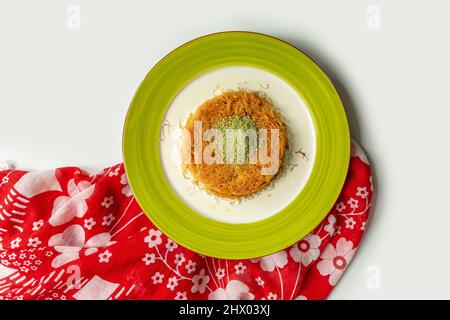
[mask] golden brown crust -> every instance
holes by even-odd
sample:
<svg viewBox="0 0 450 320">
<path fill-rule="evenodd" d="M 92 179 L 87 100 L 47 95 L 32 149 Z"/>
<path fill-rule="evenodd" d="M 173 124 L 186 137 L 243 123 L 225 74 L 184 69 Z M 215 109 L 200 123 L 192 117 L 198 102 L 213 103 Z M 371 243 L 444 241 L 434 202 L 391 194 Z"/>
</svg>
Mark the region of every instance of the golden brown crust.
<svg viewBox="0 0 450 320">
<path fill-rule="evenodd" d="M 267 186 L 280 170 L 273 175 L 261 175 L 261 169 L 271 164 L 205 164 L 194 164 L 193 151 L 194 141 L 194 121 L 201 121 L 203 131 L 213 128 L 223 120 L 233 116 L 246 116 L 251 118 L 256 124 L 258 128 L 264 128 L 268 131 L 267 136 L 268 154 L 270 155 L 271 138 L 270 129 L 279 129 L 279 161 L 281 169 L 285 155 L 287 144 L 286 127 L 280 115 L 271 105 L 269 101 L 256 93 L 244 91 L 226 92 L 203 103 L 187 120 L 185 128 L 189 131 L 191 139 L 191 164 L 185 165 L 184 169 L 191 173 L 194 181 L 205 190 L 221 197 L 233 199 L 250 196 Z M 202 152 L 208 143 L 202 142 Z"/>
</svg>

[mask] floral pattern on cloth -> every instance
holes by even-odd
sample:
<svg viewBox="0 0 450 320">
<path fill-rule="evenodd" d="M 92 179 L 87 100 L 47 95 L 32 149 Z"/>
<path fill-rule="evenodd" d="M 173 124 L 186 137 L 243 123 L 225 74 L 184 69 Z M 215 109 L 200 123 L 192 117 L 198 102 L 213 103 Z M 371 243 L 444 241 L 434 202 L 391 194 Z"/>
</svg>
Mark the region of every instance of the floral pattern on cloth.
<svg viewBox="0 0 450 320">
<path fill-rule="evenodd" d="M 0 170 L 0 299 L 80 299 L 175 299 L 179 300 L 192 299 L 325 299 L 339 280 L 354 256 L 365 230 L 372 202 L 373 187 L 370 166 L 362 150 L 353 142 L 351 160 L 345 185 L 335 205 L 320 225 L 308 235 L 290 247 L 268 256 L 246 260 L 229 260 L 206 257 L 184 248 L 168 238 L 152 224 L 142 211 L 132 193 L 122 164 L 108 168 L 95 175 L 87 175 L 78 168 L 70 167 L 46 171 L 28 172 L 17 170 Z"/>
</svg>

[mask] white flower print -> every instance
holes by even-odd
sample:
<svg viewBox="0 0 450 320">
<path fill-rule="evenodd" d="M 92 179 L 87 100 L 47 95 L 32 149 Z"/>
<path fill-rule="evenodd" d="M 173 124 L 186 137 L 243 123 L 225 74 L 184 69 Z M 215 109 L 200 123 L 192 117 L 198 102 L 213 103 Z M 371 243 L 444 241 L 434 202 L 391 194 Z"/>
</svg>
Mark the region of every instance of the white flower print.
<svg viewBox="0 0 450 320">
<path fill-rule="evenodd" d="M 12 253 L 8 255 L 8 259 L 11 260 L 15 260 L 16 258 L 16 253 Z"/>
<path fill-rule="evenodd" d="M 258 286 L 264 287 L 265 282 L 262 280 L 260 276 L 259 276 L 255 279 Z"/>
<path fill-rule="evenodd" d="M 365 231 L 366 227 L 366 223 L 368 222 L 364 221 L 363 221 L 361 225 L 360 230 Z"/>
<path fill-rule="evenodd" d="M 177 300 L 187 300 L 187 295 L 186 291 L 182 292 L 177 292 L 177 293 L 174 299 Z"/>
<path fill-rule="evenodd" d="M 191 292 L 194 293 L 198 292 L 201 294 L 203 294 L 204 293 L 208 283 L 209 283 L 210 279 L 211 278 L 207 275 L 205 275 L 205 270 L 203 269 L 201 269 L 199 274 L 195 275 L 192 279 L 193 285 L 191 288 Z"/>
<path fill-rule="evenodd" d="M 184 253 L 179 253 L 175 255 L 175 259 L 174 262 L 177 266 L 181 266 L 185 260 L 185 258 L 183 254 Z"/>
<path fill-rule="evenodd" d="M 128 181 L 126 174 L 125 173 L 121 175 L 120 183 L 125 186 L 122 189 L 122 194 L 128 197 L 132 196 L 132 192 L 130 187 Z"/>
<path fill-rule="evenodd" d="M 168 239 L 165 248 L 166 246 L 166 248 L 169 252 L 173 252 L 178 246 L 173 240 L 169 239 Z"/>
<path fill-rule="evenodd" d="M 30 238 L 28 239 L 28 243 L 27 245 L 31 247 L 35 247 L 35 248 L 40 244 L 42 243 L 39 239 L 38 237 L 33 237 L 35 238 Z"/>
<path fill-rule="evenodd" d="M 358 196 L 363 199 L 366 199 L 369 194 L 366 187 L 357 187 L 356 197 L 357 196 Z"/>
<path fill-rule="evenodd" d="M 11 249 L 14 249 L 19 247 L 20 243 L 23 240 L 19 237 L 15 238 L 15 239 L 11 241 L 10 245 Z"/>
<path fill-rule="evenodd" d="M 346 210 L 346 206 L 345 205 L 342 201 L 340 202 L 336 205 L 336 209 L 338 212 L 342 212 L 345 208 Z"/>
<path fill-rule="evenodd" d="M 151 278 L 152 281 L 153 279 L 153 284 L 155 284 L 155 285 L 163 282 L 164 274 L 159 273 L 161 272 L 156 272 Z"/>
<path fill-rule="evenodd" d="M 174 291 L 175 287 L 179 286 L 178 285 L 178 281 L 176 277 L 175 276 L 170 278 L 169 278 L 168 282 L 167 287 L 169 290 Z"/>
<path fill-rule="evenodd" d="M 268 294 L 268 300 L 277 300 L 277 296 L 278 298 L 277 294 L 275 294 L 271 292 Z"/>
<path fill-rule="evenodd" d="M 106 232 L 97 234 L 85 242 L 85 233 L 83 227 L 77 224 L 75 224 L 68 227 L 61 233 L 53 235 L 48 241 L 48 246 L 53 247 L 55 251 L 59 253 L 58 255 L 54 257 L 51 264 L 53 268 L 57 268 L 67 263 L 75 260 L 79 258 L 79 253 L 83 248 L 87 248 L 85 251 L 85 255 L 93 254 L 98 251 L 98 248 L 105 248 L 116 242 L 111 240 L 111 234 Z M 48 251 L 44 254 L 47 256 L 52 256 L 54 252 Z"/>
<path fill-rule="evenodd" d="M 149 235 L 144 238 L 144 242 L 148 243 L 148 247 L 151 248 L 152 248 L 160 244 L 161 244 L 162 240 L 161 235 L 162 235 L 161 231 L 153 229 L 150 229 L 149 234 Z"/>
<path fill-rule="evenodd" d="M 36 259 L 36 255 L 35 254 L 31 254 L 29 257 L 30 260 L 32 260 Z"/>
<path fill-rule="evenodd" d="M 209 294 L 208 299 L 211 300 L 254 300 L 254 295 L 249 292 L 249 287 L 242 282 L 237 280 L 231 280 L 227 285 L 225 289 L 223 288 L 218 288 L 213 292 Z"/>
<path fill-rule="evenodd" d="M 218 268 L 218 269 L 215 274 L 217 278 L 217 279 L 222 280 L 220 279 L 224 278 L 225 274 L 225 269 L 223 268 Z"/>
<path fill-rule="evenodd" d="M 352 157 L 357 157 L 364 163 L 368 165 L 369 165 L 368 159 L 367 158 L 364 152 L 360 146 L 354 141 L 352 139 L 351 149 L 351 153 Z"/>
<path fill-rule="evenodd" d="M 354 199 L 355 198 L 350 198 L 347 202 L 347 203 L 350 207 L 350 208 L 354 209 L 358 208 L 358 200 Z"/>
<path fill-rule="evenodd" d="M 105 250 L 102 254 L 101 252 L 98 256 L 99 258 L 99 263 L 105 263 L 103 262 L 107 263 L 111 260 L 108 260 L 111 258 L 112 254 L 109 250 Z"/>
<path fill-rule="evenodd" d="M 87 230 L 91 230 L 96 223 L 93 218 L 88 218 L 90 219 L 85 219 L 84 222 L 84 226 Z"/>
<path fill-rule="evenodd" d="M 348 229 L 352 229 L 353 230 L 356 223 L 356 222 L 353 218 L 349 217 L 351 218 L 347 218 L 345 221 L 347 230 Z"/>
<path fill-rule="evenodd" d="M 27 260 L 23 262 L 23 265 L 28 266 L 32 265 L 30 264 L 32 263 L 28 260 Z"/>
<path fill-rule="evenodd" d="M 25 253 L 21 253 L 19 256 L 19 259 L 23 259 L 22 260 L 26 258 L 26 254 Z"/>
<path fill-rule="evenodd" d="M 112 213 L 109 214 L 103 217 L 103 220 L 102 225 L 106 226 L 110 226 L 111 224 L 115 219 L 114 214 Z"/>
<path fill-rule="evenodd" d="M 41 218 L 40 220 L 33 222 L 33 224 L 32 231 L 36 231 L 40 229 L 43 226 L 44 222 Z"/>
<path fill-rule="evenodd" d="M 23 266 L 19 268 L 19 270 L 25 273 L 28 273 L 29 272 L 29 268 L 28 268 L 24 266 Z"/>
<path fill-rule="evenodd" d="M 112 168 L 109 172 L 108 176 L 110 177 L 117 176 L 118 176 L 120 168 L 120 166 L 117 166 L 113 171 Z"/>
<path fill-rule="evenodd" d="M 9 182 L 9 177 L 8 176 L 4 176 L 1 181 L 1 182 L 0 186 Z"/>
<path fill-rule="evenodd" d="M 96 185 L 86 181 L 82 181 L 76 184 L 73 178 L 68 183 L 67 188 L 68 196 L 60 196 L 55 199 L 52 212 L 49 221 L 50 225 L 57 226 L 67 223 L 75 217 L 80 218 L 84 216 L 88 208 L 86 201 L 93 193 Z"/>
<path fill-rule="evenodd" d="M 342 226 L 338 225 L 337 227 L 336 225 L 336 230 L 335 235 L 337 235 L 341 234 L 341 232 Z"/>
<path fill-rule="evenodd" d="M 308 266 L 319 257 L 320 253 L 319 248 L 321 244 L 321 238 L 318 236 L 311 233 L 303 239 L 297 243 L 293 245 L 290 251 L 290 255 L 295 262 L 302 263 L 303 266 Z"/>
<path fill-rule="evenodd" d="M 35 265 L 41 265 L 42 263 L 42 261 L 40 260 L 36 260 L 35 263 Z"/>
<path fill-rule="evenodd" d="M 189 260 L 185 267 L 188 273 L 189 274 L 190 274 L 196 270 L 196 262 L 194 262 L 191 260 Z"/>
<path fill-rule="evenodd" d="M 31 266 L 30 269 L 34 271 L 38 270 L 37 269 L 37 267 L 35 266 Z"/>
<path fill-rule="evenodd" d="M 2 262 L 1 263 L 5 266 L 9 266 L 10 264 L 10 262 L 8 260 L 4 259 L 0 261 Z"/>
<path fill-rule="evenodd" d="M 286 250 L 282 250 L 273 254 L 259 258 L 255 259 L 251 259 L 251 262 L 255 263 L 259 262 L 260 264 L 261 269 L 268 272 L 272 272 L 275 268 L 275 267 L 282 268 L 288 263 Z M 239 274 L 238 272 L 235 273 Z"/>
<path fill-rule="evenodd" d="M 6 256 L 7 252 L 8 251 L 2 251 L 0 254 L 0 258 L 4 258 Z"/>
<path fill-rule="evenodd" d="M 328 219 L 328 223 L 329 224 L 325 225 L 324 230 L 329 233 L 327 234 L 334 235 L 335 231 L 336 221 L 336 217 L 333 215 L 329 215 L 327 221 Z"/>
<path fill-rule="evenodd" d="M 105 197 L 101 204 L 101 206 L 106 207 L 104 208 L 109 208 L 110 206 L 114 204 L 114 197 L 112 196 L 108 196 L 110 197 Z"/>
<path fill-rule="evenodd" d="M 156 260 L 156 258 L 155 254 L 151 253 L 150 255 L 150 253 L 146 253 L 143 259 L 141 260 L 147 265 L 153 264 Z"/>
<path fill-rule="evenodd" d="M 343 237 L 338 240 L 336 244 L 336 249 L 330 242 L 325 248 L 321 255 L 322 260 L 317 264 L 317 268 L 319 272 L 322 276 L 329 276 L 329 283 L 331 286 L 335 286 L 342 275 L 349 262 L 351 261 L 356 250 L 356 247 L 354 250 L 352 241 L 348 241 Z"/>
<path fill-rule="evenodd" d="M 236 274 L 243 274 L 245 271 L 247 267 L 241 262 L 239 263 L 234 266 Z"/>
</svg>

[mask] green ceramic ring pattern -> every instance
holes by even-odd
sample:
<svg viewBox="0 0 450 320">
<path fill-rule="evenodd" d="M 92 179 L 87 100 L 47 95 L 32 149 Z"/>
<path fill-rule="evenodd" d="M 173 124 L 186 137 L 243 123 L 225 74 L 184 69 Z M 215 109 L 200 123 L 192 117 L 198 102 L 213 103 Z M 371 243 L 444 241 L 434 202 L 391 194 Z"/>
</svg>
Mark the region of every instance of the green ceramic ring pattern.
<svg viewBox="0 0 450 320">
<path fill-rule="evenodd" d="M 282 41 L 269 36 L 247 32 L 225 32 L 205 36 L 186 43 L 166 56 L 149 72 L 137 91 L 128 111 L 123 132 L 123 152 L 125 167 L 131 188 L 137 201 L 146 214 L 161 231 L 181 245 L 204 255 L 223 258 L 240 259 L 268 255 L 291 245 L 312 231 L 325 217 L 338 197 L 346 177 L 350 154 L 350 137 L 346 115 L 339 96 L 329 79 L 319 66 L 298 49 Z M 220 222 L 206 217 L 192 210 L 172 189 L 164 174 L 159 151 L 159 138 L 161 125 L 166 112 L 173 99 L 190 81 L 211 70 L 226 66 L 252 66 L 271 72 L 286 81 L 304 100 L 312 117 L 316 136 L 316 159 L 309 179 L 300 194 L 283 210 L 268 218 L 254 223 L 235 224 Z"/>
</svg>

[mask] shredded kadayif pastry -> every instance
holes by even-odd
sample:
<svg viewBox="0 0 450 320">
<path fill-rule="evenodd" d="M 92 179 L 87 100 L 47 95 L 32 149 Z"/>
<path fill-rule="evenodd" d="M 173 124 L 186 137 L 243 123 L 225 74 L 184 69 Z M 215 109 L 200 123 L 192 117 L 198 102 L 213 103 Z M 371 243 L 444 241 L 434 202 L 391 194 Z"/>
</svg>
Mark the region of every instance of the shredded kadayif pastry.
<svg viewBox="0 0 450 320">
<path fill-rule="evenodd" d="M 256 93 L 244 91 L 232 91 L 223 93 L 203 103 L 187 120 L 185 128 L 190 133 L 191 157 L 191 163 L 183 165 L 183 169 L 189 172 L 197 185 L 209 192 L 221 197 L 233 199 L 247 197 L 263 189 L 276 176 L 283 164 L 287 146 L 286 127 L 277 111 L 273 108 L 268 100 Z M 273 174 L 265 175 L 261 174 L 261 168 L 270 167 L 270 163 L 263 164 L 259 161 L 252 163 L 248 160 L 250 156 L 249 139 L 245 139 L 244 162 L 231 164 L 226 162 L 209 164 L 204 161 L 200 164 L 194 164 L 194 121 L 201 121 L 203 133 L 209 129 L 217 129 L 223 133 L 224 138 L 222 142 L 224 148 L 222 154 L 225 160 L 226 133 L 228 129 L 234 129 L 241 132 L 245 132 L 249 129 L 253 129 L 258 133 L 260 128 L 267 129 L 267 154 L 271 155 L 271 129 L 278 129 L 279 135 L 279 151 L 278 155 L 279 165 L 278 170 Z M 210 142 L 201 140 L 202 152 Z M 236 156 L 238 152 L 233 150 Z"/>
</svg>

